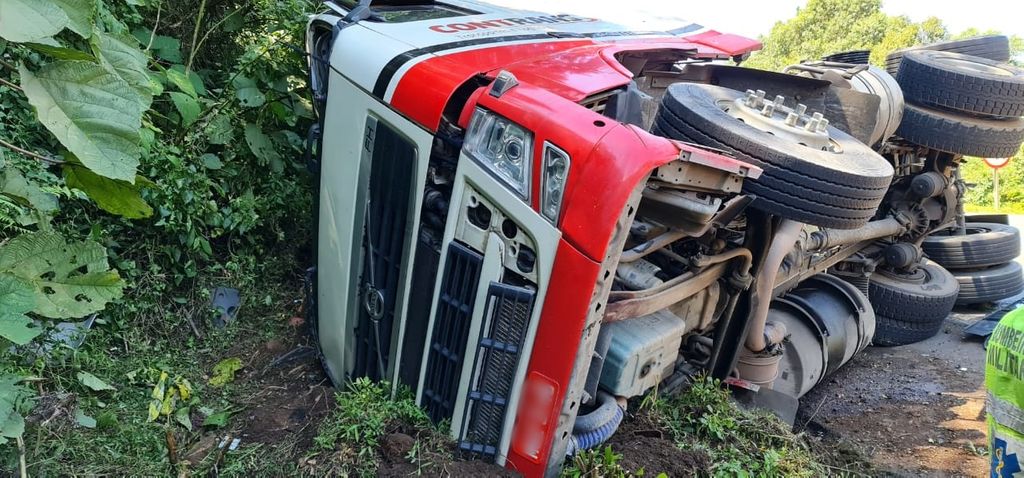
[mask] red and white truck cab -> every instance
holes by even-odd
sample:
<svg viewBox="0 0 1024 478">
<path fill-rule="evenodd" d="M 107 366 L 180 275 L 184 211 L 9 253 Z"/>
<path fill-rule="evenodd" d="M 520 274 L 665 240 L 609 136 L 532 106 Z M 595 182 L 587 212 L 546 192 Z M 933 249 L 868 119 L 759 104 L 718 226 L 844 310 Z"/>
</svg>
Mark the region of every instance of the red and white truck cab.
<svg viewBox="0 0 1024 478">
<path fill-rule="evenodd" d="M 319 139 L 314 167 L 319 185 L 317 262 L 313 276 L 315 330 L 325 366 L 336 385 L 364 376 L 409 388 L 434 421 L 447 422 L 461 449 L 532 477 L 556 474 L 567 454 L 603 441 L 621 419 L 623 400 L 703 369 L 719 377 L 743 377 L 752 389 L 773 388 L 796 398 L 870 342 L 874 324 L 870 306 L 853 285 L 814 276 L 854 253 L 837 254 L 836 247 L 876 236 L 843 236 L 872 227 L 897 235 L 908 227 L 902 219 L 875 214 L 894 171 L 885 160 L 802 105 L 790 107 L 742 84 L 766 84 L 795 92 L 781 76 L 808 82 L 816 80 L 715 65 L 714 60 L 740 60 L 761 46 L 757 41 L 687 23 L 672 31 L 642 32 L 586 17 L 516 11 L 468 0 L 363 2 L 336 0 L 310 21 L 307 41 Z M 701 113 L 680 98 L 701 98 L 708 90 L 713 112 L 756 134 L 793 127 L 793 134 L 765 136 L 770 149 L 806 148 L 806 166 L 781 166 L 748 149 L 749 158 L 715 142 L 706 128 L 669 135 L 674 115 Z M 839 304 L 831 319 L 767 308 L 774 292 L 797 288 L 809 278 L 817 283 L 803 298 Z M 813 254 L 793 256 L 794 243 Z M 815 344 L 809 349 L 796 339 L 802 334 Z M 704 88 L 686 93 L 680 82 Z"/>
</svg>

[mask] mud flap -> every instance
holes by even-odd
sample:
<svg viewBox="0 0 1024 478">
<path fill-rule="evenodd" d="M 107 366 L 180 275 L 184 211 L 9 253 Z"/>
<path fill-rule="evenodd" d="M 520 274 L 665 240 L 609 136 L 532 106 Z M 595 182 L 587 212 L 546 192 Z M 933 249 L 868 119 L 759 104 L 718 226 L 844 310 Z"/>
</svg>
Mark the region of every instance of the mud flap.
<svg viewBox="0 0 1024 478">
<path fill-rule="evenodd" d="M 760 409 L 770 411 L 786 423 L 793 427 L 799 405 L 798 399 L 786 394 L 742 380 L 730 378 L 725 381 L 731 392 L 734 400 L 744 409 Z"/>
</svg>

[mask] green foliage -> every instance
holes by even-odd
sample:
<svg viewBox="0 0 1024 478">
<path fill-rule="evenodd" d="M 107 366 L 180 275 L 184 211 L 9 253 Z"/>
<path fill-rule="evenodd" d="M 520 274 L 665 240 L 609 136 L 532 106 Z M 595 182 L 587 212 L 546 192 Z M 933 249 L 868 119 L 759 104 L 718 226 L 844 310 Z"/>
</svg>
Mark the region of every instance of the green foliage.
<svg viewBox="0 0 1024 478">
<path fill-rule="evenodd" d="M 24 345 L 40 334 L 41 330 L 37 327 L 32 327 L 32 320 L 26 315 L 35 307 L 35 291 L 29 282 L 9 274 L 1 274 L 0 279 L 0 336 L 18 345 Z"/>
<path fill-rule="evenodd" d="M 989 210 L 994 209 L 994 192 L 993 170 L 980 158 L 967 157 L 960 167 L 961 177 L 969 185 L 964 199 L 965 207 L 969 210 Z M 1009 164 L 998 170 L 999 182 L 1000 208 L 1001 212 L 1024 213 L 1024 148 L 1011 159 Z"/>
<path fill-rule="evenodd" d="M 0 247 L 0 277 L 7 276 L 16 278 L 20 283 L 29 285 L 32 289 L 34 304 L 31 311 L 47 318 L 76 318 L 102 310 L 108 302 L 121 296 L 124 285 L 117 272 L 109 270 L 105 249 L 95 242 L 87 241 L 68 243 L 60 235 L 38 232 L 18 236 Z"/>
<path fill-rule="evenodd" d="M 0 38 L 13 42 L 30 42 L 44 40 L 58 33 L 70 24 L 69 18 L 59 6 L 50 0 L 6 0 L 0 3 Z"/>
<path fill-rule="evenodd" d="M 32 390 L 20 384 L 22 377 L 11 375 L 0 376 L 0 445 L 5 444 L 10 438 L 20 438 L 25 431 L 25 423 L 23 415 L 32 408 L 35 395 Z"/>
<path fill-rule="evenodd" d="M 576 454 L 563 470 L 561 476 L 565 478 L 637 478 L 647 476 L 643 469 L 638 470 L 634 472 L 626 469 L 619 463 L 623 456 L 614 452 L 611 446 L 607 446 L 602 449 L 585 450 Z M 666 473 L 661 473 L 655 478 L 667 478 Z"/>
<path fill-rule="evenodd" d="M 729 399 L 729 394 L 717 380 L 704 377 L 696 380 L 688 391 L 680 395 L 655 401 L 653 413 L 656 420 L 667 429 L 681 449 L 703 449 L 711 458 L 713 476 L 802 477 L 824 476 L 828 474 L 802 440 L 791 433 L 786 425 L 768 412 L 753 412 L 740 409 Z"/>
<path fill-rule="evenodd" d="M 871 51 L 871 62 L 883 66 L 886 54 L 896 49 L 941 40 L 947 36 L 947 31 L 939 19 L 932 17 L 920 23 L 915 23 L 902 16 L 888 16 L 881 11 L 881 0 L 808 0 L 807 5 L 799 9 L 795 17 L 784 22 L 776 23 L 769 34 L 761 40 L 765 46 L 763 50 L 754 54 L 744 66 L 777 71 L 788 65 L 796 64 L 804 60 L 815 60 L 825 55 L 842 51 L 866 49 Z"/>
<path fill-rule="evenodd" d="M 83 61 L 60 61 L 47 65 L 34 73 L 23 66 L 19 70 L 22 80 L 22 87 L 31 104 L 35 107 L 41 123 L 47 127 L 67 149 L 73 153 L 86 166 L 98 174 L 115 179 L 134 181 L 140 153 L 140 141 L 139 130 L 144 109 L 134 90 L 118 75 L 99 65 Z"/>
<path fill-rule="evenodd" d="M 390 386 L 386 382 L 376 383 L 361 377 L 349 385 L 348 390 L 336 395 L 337 408 L 321 425 L 315 443 L 319 449 L 331 451 L 328 475 L 356 475 L 366 477 L 375 476 L 379 464 L 377 455 L 381 438 L 387 433 L 402 425 L 433 433 L 429 418 L 406 391 L 392 401 L 390 394 Z"/>
</svg>

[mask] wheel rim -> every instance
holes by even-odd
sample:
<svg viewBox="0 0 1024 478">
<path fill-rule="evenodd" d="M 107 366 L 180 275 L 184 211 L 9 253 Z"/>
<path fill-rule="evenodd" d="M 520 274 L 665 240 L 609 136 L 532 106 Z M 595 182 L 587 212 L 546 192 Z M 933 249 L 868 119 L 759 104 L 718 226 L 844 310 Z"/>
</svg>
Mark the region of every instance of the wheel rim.
<svg viewBox="0 0 1024 478">
<path fill-rule="evenodd" d="M 1015 76 L 1015 72 L 1000 66 L 991 65 L 975 61 L 969 59 L 948 57 L 940 57 L 941 61 L 971 72 L 1000 76 Z"/>
<path fill-rule="evenodd" d="M 958 234 L 955 229 L 948 229 L 938 234 L 932 234 L 935 235 L 950 237 L 957 237 L 981 234 L 992 232 L 992 229 L 987 227 L 981 226 L 966 226 L 964 234 Z"/>
<path fill-rule="evenodd" d="M 829 136 L 829 120 L 818 112 L 808 114 L 806 106 L 800 103 L 794 108 L 785 105 L 785 98 L 780 95 L 772 101 L 765 101 L 765 92 L 761 90 L 747 90 L 745 96 L 732 100 L 719 100 L 716 105 L 728 115 L 756 129 L 787 140 L 802 146 L 841 155 L 843 150 L 840 144 Z"/>
</svg>

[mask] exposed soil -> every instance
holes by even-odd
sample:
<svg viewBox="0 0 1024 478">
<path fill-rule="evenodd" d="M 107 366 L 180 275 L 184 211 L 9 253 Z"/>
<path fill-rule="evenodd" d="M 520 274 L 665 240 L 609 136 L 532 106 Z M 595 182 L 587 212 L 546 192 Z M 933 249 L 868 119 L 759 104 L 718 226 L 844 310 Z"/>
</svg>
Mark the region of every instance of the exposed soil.
<svg viewBox="0 0 1024 478">
<path fill-rule="evenodd" d="M 183 457 L 191 463 L 198 464 L 216 450 L 218 442 L 225 436 L 241 439 L 241 444 L 259 443 L 271 449 L 283 447 L 304 467 L 316 473 L 317 459 L 305 460 L 306 454 L 315 448 L 313 440 L 321 423 L 336 405 L 334 395 L 336 391 L 323 371 L 309 337 L 300 319 L 293 324 L 293 333 L 286 337 L 269 340 L 255 351 L 238 347 L 227 352 L 223 357 L 244 357 L 247 361 L 235 377 L 234 386 L 254 390 L 238 405 L 242 410 L 231 419 L 232 429 L 210 432 L 191 444 Z M 426 450 L 420 457 L 419 465 L 412 463 L 408 457 L 417 439 L 414 427 L 399 423 L 393 426 L 397 430 L 381 439 L 379 477 L 403 477 L 414 475 L 469 477 L 487 476 L 512 477 L 518 474 L 484 461 L 458 459 L 454 449 L 441 453 Z M 202 422 L 202 416 L 195 416 L 193 422 Z M 212 369 L 212 363 L 205 369 Z"/>
<path fill-rule="evenodd" d="M 984 354 L 980 341 L 963 338 L 963 328 L 986 315 L 977 311 L 963 311 L 952 315 L 942 333 L 927 341 L 907 346 L 888 348 L 869 348 L 802 399 L 795 426 L 830 447 L 850 445 L 870 459 L 880 472 L 898 476 L 985 476 L 988 471 L 988 459 L 985 455 L 985 435 L 983 370 Z"/>
<path fill-rule="evenodd" d="M 232 417 L 229 429 L 209 432 L 189 447 L 185 457 L 191 463 L 198 464 L 215 449 L 219 438 L 226 436 L 240 439 L 240 445 L 258 443 L 270 449 L 289 447 L 295 450 L 307 450 L 311 448 L 319 424 L 335 404 L 334 391 L 318 362 L 303 327 L 295 327 L 289 337 L 271 339 L 254 350 L 240 345 L 226 352 L 222 358 L 237 357 L 244 359 L 243 368 L 236 373 L 232 386 L 252 391 L 240 402 L 236 403 L 237 414 Z M 193 422 L 200 423 L 203 417 L 193 416 Z M 212 363 L 204 369 L 213 369 Z"/>
<path fill-rule="evenodd" d="M 621 465 L 627 470 L 636 471 L 643 469 L 646 476 L 656 476 L 662 472 L 671 477 L 698 476 L 710 467 L 710 457 L 702 451 L 678 449 L 675 444 L 658 426 L 652 423 L 643 416 L 639 416 L 626 420 L 607 443 L 618 453 L 622 455 Z"/>
</svg>

